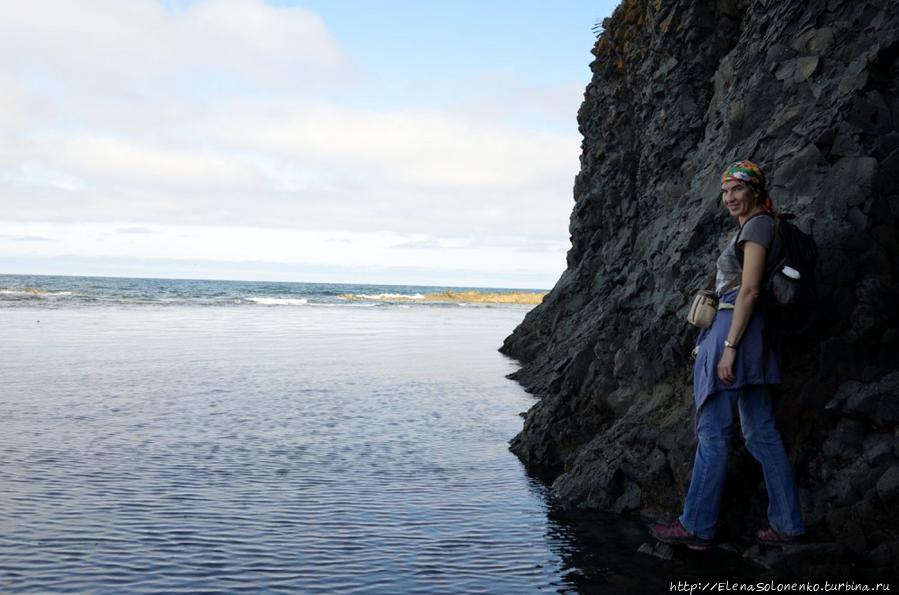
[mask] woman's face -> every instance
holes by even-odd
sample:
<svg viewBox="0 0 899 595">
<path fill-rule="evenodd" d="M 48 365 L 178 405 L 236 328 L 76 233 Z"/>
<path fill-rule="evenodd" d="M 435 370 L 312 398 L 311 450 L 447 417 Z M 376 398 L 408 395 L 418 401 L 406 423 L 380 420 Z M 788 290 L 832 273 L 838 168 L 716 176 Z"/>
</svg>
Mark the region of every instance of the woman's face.
<svg viewBox="0 0 899 595">
<path fill-rule="evenodd" d="M 756 207 L 758 202 L 757 195 L 750 186 L 743 182 L 736 180 L 731 180 L 722 184 L 721 191 L 721 197 L 724 205 L 728 210 L 731 216 L 738 217 L 747 217 Z"/>
</svg>

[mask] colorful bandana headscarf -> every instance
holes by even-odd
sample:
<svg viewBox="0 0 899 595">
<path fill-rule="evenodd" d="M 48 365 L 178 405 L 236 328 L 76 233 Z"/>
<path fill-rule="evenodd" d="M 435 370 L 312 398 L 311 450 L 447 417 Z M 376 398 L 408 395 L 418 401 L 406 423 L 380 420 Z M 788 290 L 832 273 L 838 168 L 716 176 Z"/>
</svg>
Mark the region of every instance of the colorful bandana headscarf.
<svg viewBox="0 0 899 595">
<path fill-rule="evenodd" d="M 735 162 L 728 166 L 723 173 L 721 179 L 722 184 L 728 181 L 737 180 L 752 186 L 759 191 L 763 202 L 762 206 L 766 211 L 773 212 L 773 204 L 769 193 L 766 188 L 766 181 L 765 176 L 761 168 L 756 164 L 747 160 Z"/>
</svg>

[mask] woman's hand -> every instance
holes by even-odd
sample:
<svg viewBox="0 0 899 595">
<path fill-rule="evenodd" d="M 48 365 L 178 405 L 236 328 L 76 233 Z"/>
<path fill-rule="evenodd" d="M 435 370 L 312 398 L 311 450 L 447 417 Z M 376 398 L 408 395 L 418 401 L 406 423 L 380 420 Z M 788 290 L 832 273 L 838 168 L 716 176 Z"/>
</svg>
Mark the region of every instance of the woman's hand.
<svg viewBox="0 0 899 595">
<path fill-rule="evenodd" d="M 735 349 L 729 348 L 725 348 L 719 361 L 717 367 L 717 375 L 720 380 L 726 384 L 730 385 L 734 380 L 733 367 L 736 352 Z"/>
<path fill-rule="evenodd" d="M 765 267 L 766 248 L 757 242 L 747 240 L 744 244 L 744 256 L 741 285 L 735 300 L 732 318 L 727 335 L 730 342 L 735 344 L 739 342 L 748 326 L 759 295 Z M 720 380 L 729 386 L 735 379 L 733 368 L 736 355 L 736 349 L 725 347 L 717 366 L 717 375 Z"/>
</svg>

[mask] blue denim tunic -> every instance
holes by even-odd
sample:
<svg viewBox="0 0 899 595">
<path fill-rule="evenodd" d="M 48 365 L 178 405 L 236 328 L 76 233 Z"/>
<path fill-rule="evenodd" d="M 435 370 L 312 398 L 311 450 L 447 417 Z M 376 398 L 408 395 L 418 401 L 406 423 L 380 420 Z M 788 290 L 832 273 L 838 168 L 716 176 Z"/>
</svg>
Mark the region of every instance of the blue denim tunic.
<svg viewBox="0 0 899 595">
<path fill-rule="evenodd" d="M 724 342 L 729 331 L 734 310 L 719 310 L 711 327 L 702 331 L 699 337 L 698 350 L 694 367 L 693 391 L 697 414 L 704 403 L 713 393 L 726 389 L 735 389 L 752 384 L 780 384 L 781 378 L 780 354 L 768 346 L 764 340 L 764 333 L 766 322 L 763 308 L 757 303 L 744 334 L 739 343 L 733 368 L 734 382 L 728 386 L 717 377 L 717 366 L 724 349 Z M 720 302 L 734 304 L 739 290 L 735 289 L 726 293 L 720 298 Z"/>
</svg>

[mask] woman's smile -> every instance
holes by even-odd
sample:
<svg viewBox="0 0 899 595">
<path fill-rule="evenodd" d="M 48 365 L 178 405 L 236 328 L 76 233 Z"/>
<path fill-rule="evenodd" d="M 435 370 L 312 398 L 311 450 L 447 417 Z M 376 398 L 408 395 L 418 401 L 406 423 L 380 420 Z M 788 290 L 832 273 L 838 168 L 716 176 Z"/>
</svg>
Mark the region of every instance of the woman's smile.
<svg viewBox="0 0 899 595">
<path fill-rule="evenodd" d="M 732 216 L 739 217 L 745 217 L 750 214 L 755 205 L 755 196 L 752 191 L 745 183 L 738 181 L 728 181 L 723 184 L 721 188 L 721 197 L 724 204 Z"/>
</svg>

